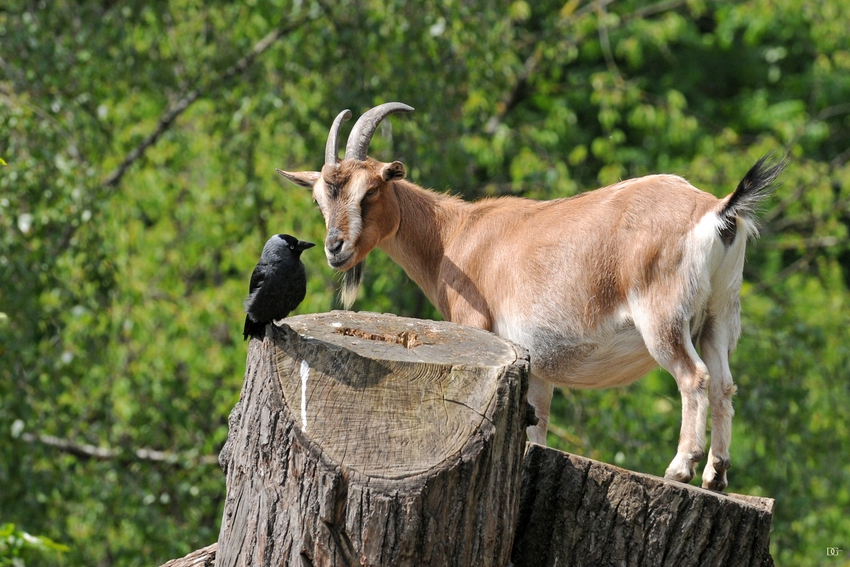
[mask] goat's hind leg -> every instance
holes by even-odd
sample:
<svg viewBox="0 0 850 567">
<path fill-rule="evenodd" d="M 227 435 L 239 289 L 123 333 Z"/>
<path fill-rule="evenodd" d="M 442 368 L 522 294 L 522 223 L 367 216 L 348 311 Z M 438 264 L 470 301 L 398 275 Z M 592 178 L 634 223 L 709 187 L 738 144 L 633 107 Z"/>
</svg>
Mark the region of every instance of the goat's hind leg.
<svg viewBox="0 0 850 567">
<path fill-rule="evenodd" d="M 707 414 L 709 403 L 707 392 L 709 381 L 709 374 L 706 365 L 699 357 L 690 337 L 690 324 L 686 321 L 668 321 L 657 321 L 652 325 L 641 325 L 641 331 L 650 353 L 663 368 L 672 374 L 676 381 L 682 400 L 682 420 L 677 453 L 665 472 L 665 478 L 687 483 L 695 476 L 695 464 L 703 459 L 705 455 Z"/>
<path fill-rule="evenodd" d="M 711 443 L 707 462 L 702 477 L 702 487 L 720 492 L 728 485 L 726 474 L 731 465 L 729 450 L 731 441 L 732 429 L 731 425 L 734 412 L 732 405 L 732 397 L 736 390 L 729 365 L 729 353 L 734 343 L 730 341 L 724 328 L 706 328 L 700 341 L 701 353 L 708 367 L 711 377 L 709 384 L 709 396 L 712 422 Z"/>
</svg>

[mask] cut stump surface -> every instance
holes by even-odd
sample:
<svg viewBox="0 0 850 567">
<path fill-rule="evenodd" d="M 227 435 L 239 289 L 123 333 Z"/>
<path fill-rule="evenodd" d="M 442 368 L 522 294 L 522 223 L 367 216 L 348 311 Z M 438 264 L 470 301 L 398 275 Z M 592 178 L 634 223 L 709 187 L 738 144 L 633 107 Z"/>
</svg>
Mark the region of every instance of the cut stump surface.
<svg viewBox="0 0 850 567">
<path fill-rule="evenodd" d="M 499 378 L 506 368 L 518 361 L 517 352 L 513 346 L 491 334 L 455 325 L 387 316 L 339 312 L 286 320 L 292 331 L 286 332 L 285 348 L 275 349 L 274 362 L 286 406 L 294 409 L 295 422 L 329 459 L 357 472 L 377 478 L 397 479 L 424 473 L 442 464 L 461 450 L 484 424 L 499 398 Z M 404 347 L 405 341 L 414 346 Z"/>
</svg>

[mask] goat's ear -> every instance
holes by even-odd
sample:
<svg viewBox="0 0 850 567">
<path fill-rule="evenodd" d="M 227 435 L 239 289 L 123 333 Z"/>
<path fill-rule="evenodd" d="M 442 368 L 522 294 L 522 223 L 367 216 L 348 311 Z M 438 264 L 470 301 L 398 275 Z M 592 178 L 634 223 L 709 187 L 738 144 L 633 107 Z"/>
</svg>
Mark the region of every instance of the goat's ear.
<svg viewBox="0 0 850 567">
<path fill-rule="evenodd" d="M 399 161 L 395 161 L 384 165 L 381 170 L 381 174 L 383 181 L 392 181 L 404 179 L 406 175 L 406 169 L 403 163 Z"/>
<path fill-rule="evenodd" d="M 276 168 L 277 172 L 293 183 L 303 187 L 312 188 L 321 175 L 320 172 L 287 172 Z"/>
</svg>

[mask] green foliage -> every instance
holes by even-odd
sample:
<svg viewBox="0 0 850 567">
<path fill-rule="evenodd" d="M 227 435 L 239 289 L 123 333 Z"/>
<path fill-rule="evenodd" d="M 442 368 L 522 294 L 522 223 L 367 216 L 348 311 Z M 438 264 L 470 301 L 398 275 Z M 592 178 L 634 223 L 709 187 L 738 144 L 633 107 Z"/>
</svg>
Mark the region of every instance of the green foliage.
<svg viewBox="0 0 850 567">
<path fill-rule="evenodd" d="M 42 556 L 46 553 L 63 553 L 69 551 L 68 547 L 43 536 L 35 536 L 17 529 L 13 523 L 0 524 L 0 567 L 25 567 L 27 557 Z"/>
<path fill-rule="evenodd" d="M 823 548 L 850 545 L 850 435 L 843 406 L 848 397 L 850 302 L 850 46 L 850 3 L 777 0 L 649 2 L 515 1 L 498 8 L 484 1 L 326 3 L 314 1 L 258 0 L 237 3 L 178 0 L 103 2 L 8 0 L 0 12 L 0 165 L 0 287 L 0 510 L 19 527 L 69 544 L 69 552 L 38 558 L 59 565 L 156 565 L 216 540 L 224 494 L 224 477 L 211 460 L 226 439 L 227 415 L 238 398 L 246 358 L 240 323 L 250 272 L 268 235 L 282 231 L 321 243 L 325 227 L 307 192 L 283 182 L 273 169 L 318 169 L 331 119 L 344 107 L 358 114 L 377 103 L 400 99 L 416 108 L 415 114 L 387 119 L 369 150 L 379 160 L 403 159 L 411 181 L 471 198 L 510 193 L 541 199 L 566 196 L 623 178 L 657 172 L 677 173 L 718 196 L 730 192 L 753 162 L 765 152 L 789 150 L 793 161 L 763 216 L 762 238 L 750 247 L 742 299 L 744 334 L 732 361 L 738 386 L 730 490 L 777 498 L 772 547 L 778 564 L 830 565 Z M 675 453 L 680 402 L 672 378 L 658 370 L 626 390 L 559 392 L 554 407 L 552 445 L 658 475 Z M 378 251 L 370 256 L 358 308 L 431 318 L 438 314 L 398 267 Z M 299 313 L 331 310 L 339 279 L 316 249 L 304 253 L 311 282 Z M 77 447 L 112 450 L 106 458 L 41 443 L 43 435 L 72 440 Z M 279 35 L 248 64 L 237 64 L 275 30 Z M 140 447 L 168 452 L 173 460 L 139 459 Z"/>
</svg>

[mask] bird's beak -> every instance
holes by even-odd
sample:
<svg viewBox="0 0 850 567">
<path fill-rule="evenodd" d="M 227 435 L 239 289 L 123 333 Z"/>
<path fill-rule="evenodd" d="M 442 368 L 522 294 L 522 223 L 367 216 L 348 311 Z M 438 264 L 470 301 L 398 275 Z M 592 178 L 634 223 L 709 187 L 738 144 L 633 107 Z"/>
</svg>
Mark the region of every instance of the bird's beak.
<svg viewBox="0 0 850 567">
<path fill-rule="evenodd" d="M 299 241 L 296 247 L 298 251 L 303 251 L 312 247 L 316 245 L 315 244 L 311 242 L 303 241 Z"/>
</svg>

